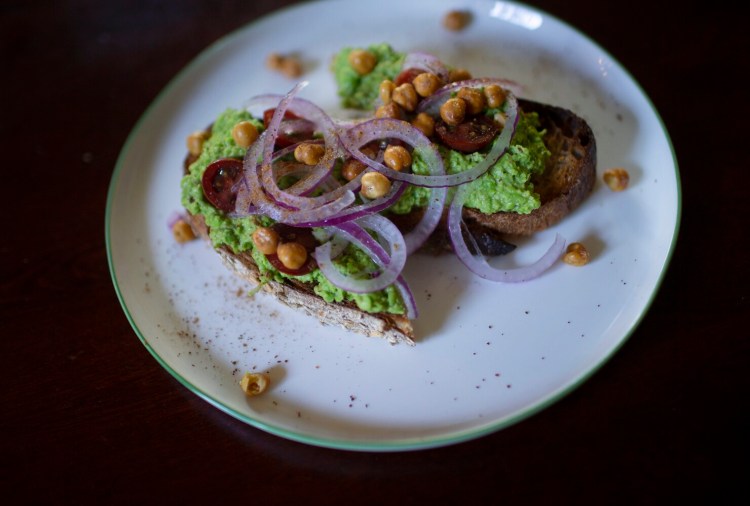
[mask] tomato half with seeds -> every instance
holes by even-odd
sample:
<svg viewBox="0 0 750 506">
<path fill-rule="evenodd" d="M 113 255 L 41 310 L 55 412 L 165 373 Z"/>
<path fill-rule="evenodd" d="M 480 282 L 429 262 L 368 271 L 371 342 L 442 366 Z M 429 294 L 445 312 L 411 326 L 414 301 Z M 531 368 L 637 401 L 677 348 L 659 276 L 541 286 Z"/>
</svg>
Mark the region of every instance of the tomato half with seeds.
<svg viewBox="0 0 750 506">
<path fill-rule="evenodd" d="M 243 161 L 232 158 L 224 158 L 212 162 L 206 169 L 202 178 L 202 187 L 204 195 L 209 202 L 215 207 L 224 213 L 228 213 L 234 210 L 237 195 L 236 184 L 242 176 L 243 170 Z"/>
<path fill-rule="evenodd" d="M 455 150 L 465 153 L 472 153 L 480 150 L 486 146 L 496 137 L 500 130 L 498 126 L 490 117 L 486 116 L 480 115 L 463 122 L 456 126 L 450 126 L 441 120 L 435 125 L 435 132 L 442 143 Z"/>
</svg>

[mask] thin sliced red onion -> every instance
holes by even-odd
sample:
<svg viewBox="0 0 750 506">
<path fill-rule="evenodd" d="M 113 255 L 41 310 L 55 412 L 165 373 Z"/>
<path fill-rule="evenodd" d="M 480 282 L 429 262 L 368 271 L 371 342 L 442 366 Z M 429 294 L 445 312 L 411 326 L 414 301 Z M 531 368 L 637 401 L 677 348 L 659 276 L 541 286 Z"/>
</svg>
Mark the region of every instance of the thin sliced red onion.
<svg viewBox="0 0 750 506">
<path fill-rule="evenodd" d="M 272 166 L 274 158 L 273 148 L 280 129 L 281 122 L 291 102 L 299 91 L 307 85 L 308 81 L 302 81 L 296 85 L 281 100 L 275 108 L 274 113 L 265 131 L 266 135 L 263 142 L 262 159 L 260 167 L 260 180 L 264 189 L 270 197 L 286 206 L 305 210 L 317 208 L 331 201 L 332 197 L 328 195 L 317 197 L 304 197 L 286 192 L 279 188 L 274 179 Z M 325 154 L 318 166 L 326 167 L 320 177 L 326 178 L 330 173 L 336 160 L 336 150 L 327 145 Z M 302 187 L 302 192 L 306 189 L 303 182 L 297 187 Z M 338 142 L 334 140 L 331 146 L 337 146 Z"/>
<path fill-rule="evenodd" d="M 381 269 L 379 275 L 366 279 L 360 279 L 342 274 L 333 264 L 331 256 L 332 241 L 327 242 L 317 247 L 315 251 L 315 258 L 321 271 L 331 283 L 346 291 L 354 293 L 368 293 L 381 290 L 397 281 L 405 264 L 407 256 L 406 249 L 401 233 L 393 223 L 378 214 L 362 217 L 358 222 L 347 222 L 337 226 L 335 233 L 344 237 L 349 241 L 367 253 L 370 257 Z M 375 233 L 390 246 L 390 256 L 385 250 L 367 231 L 365 227 Z"/>
<path fill-rule="evenodd" d="M 388 266 L 397 269 L 400 274 L 405 263 L 407 255 L 405 246 L 401 232 L 390 220 L 378 214 L 364 216 L 355 222 L 345 223 L 337 227 L 344 235 L 362 245 L 366 245 L 368 250 L 374 253 L 373 260 L 382 267 Z M 370 230 L 389 245 L 391 250 L 390 255 L 386 251 L 365 229 Z"/>
<path fill-rule="evenodd" d="M 330 256 L 333 260 L 337 258 L 342 254 L 346 248 L 350 243 L 346 238 L 340 235 L 336 235 L 333 226 L 328 228 L 324 228 L 318 229 L 324 231 L 328 236 L 328 240 L 331 244 Z"/>
<path fill-rule="evenodd" d="M 309 120 L 303 119 L 282 119 L 280 126 L 280 132 L 287 136 L 293 137 L 297 135 L 304 136 L 305 138 L 313 136 L 315 132 L 315 124 Z"/>
<path fill-rule="evenodd" d="M 269 131 L 266 129 L 246 153 L 243 164 L 243 177 L 239 185 L 235 208 L 233 216 L 238 217 L 253 214 L 264 214 L 275 221 L 293 225 L 301 222 L 320 220 L 340 212 L 352 204 L 355 199 L 353 192 L 347 191 L 338 199 L 313 209 L 303 210 L 290 209 L 281 205 L 268 196 L 260 182 L 258 172 L 259 168 L 258 159 L 265 146 L 265 141 Z"/>
<path fill-rule="evenodd" d="M 456 255 L 472 272 L 483 278 L 493 281 L 511 283 L 528 281 L 537 277 L 552 266 L 560 258 L 565 246 L 565 240 L 557 233 L 553 243 L 545 253 L 540 258 L 530 265 L 515 268 L 503 269 L 494 268 L 488 264 L 485 257 L 479 252 L 475 255 L 470 252 L 464 240 L 462 230 L 462 209 L 469 190 L 465 185 L 458 188 L 450 207 L 448 217 L 448 230 Z"/>
<path fill-rule="evenodd" d="M 288 162 L 281 162 L 282 158 L 292 153 L 300 142 L 277 150 L 273 156 L 273 175 L 276 182 L 284 175 L 294 170 L 299 178 L 294 184 L 282 191 L 295 195 L 306 196 L 321 188 L 325 188 L 327 196 L 331 200 L 338 198 L 348 191 L 357 191 L 360 187 L 362 173 L 352 180 L 343 185 L 337 182 L 332 176 L 332 170 L 319 167 L 313 167 L 305 165 L 300 162 L 293 164 L 300 169 L 289 169 Z M 324 144 L 324 140 L 315 140 L 313 141 L 303 141 L 314 144 Z M 289 207 L 294 207 L 288 204 L 283 204 Z"/>
<path fill-rule="evenodd" d="M 435 56 L 424 52 L 413 52 L 406 55 L 402 67 L 403 71 L 410 68 L 415 68 L 436 74 L 443 82 L 448 82 L 450 73 L 448 67 L 439 59 Z"/>
<path fill-rule="evenodd" d="M 255 203 L 264 199 L 268 200 L 261 188 L 257 176 L 257 162 L 261 154 L 263 144 L 262 140 L 266 134 L 264 131 L 259 138 L 246 152 L 243 161 L 243 175 L 236 184 L 237 193 L 234 212 L 229 215 L 233 218 L 260 214 L 265 210 Z"/>
<path fill-rule="evenodd" d="M 396 288 L 398 289 L 406 309 L 406 316 L 410 319 L 416 319 L 419 315 L 419 314 L 415 299 L 411 290 L 408 284 L 402 276 L 399 276 L 395 284 Z"/>
<path fill-rule="evenodd" d="M 361 162 L 393 180 L 403 181 L 419 186 L 439 187 L 451 185 L 439 178 L 446 176 L 425 176 L 396 171 L 388 167 L 379 161 L 371 159 L 359 149 L 374 140 L 389 139 L 398 139 L 411 145 L 429 165 L 437 167 L 440 174 L 445 173 L 443 161 L 436 146 L 419 130 L 407 122 L 390 118 L 375 118 L 355 125 L 341 133 L 342 141 L 352 156 Z"/>
<path fill-rule="evenodd" d="M 335 123 L 324 111 L 314 104 L 295 95 L 307 85 L 307 81 L 300 82 L 286 95 L 270 94 L 260 95 L 246 102 L 245 107 L 249 110 L 260 106 L 265 109 L 274 108 L 274 113 L 266 131 L 270 131 L 269 136 L 274 139 L 266 138 L 266 144 L 275 144 L 276 137 L 285 124 L 290 124 L 294 121 L 302 121 L 307 125 L 313 125 L 313 130 L 321 132 L 327 152 L 318 164 L 310 168 L 308 177 L 301 179 L 293 187 L 286 190 L 279 189 L 267 168 L 270 160 L 275 160 L 293 151 L 294 147 L 285 148 L 270 156 L 268 147 L 264 145 L 263 158 L 264 167 L 261 173 L 261 181 L 266 192 L 275 200 L 287 207 L 302 209 L 311 209 L 341 197 L 355 188 L 358 182 L 336 190 L 319 197 L 306 196 L 318 188 L 322 181 L 326 180 L 332 172 L 336 160 L 346 155 L 339 140 Z M 298 120 L 284 119 L 284 115 L 288 110 L 301 118 Z"/>
<path fill-rule="evenodd" d="M 444 209 L 447 192 L 447 188 L 432 188 L 428 206 L 425 209 L 424 213 L 418 224 L 407 233 L 404 238 L 407 248 L 407 253 L 411 254 L 418 250 L 426 241 L 434 231 L 439 223 Z"/>
</svg>

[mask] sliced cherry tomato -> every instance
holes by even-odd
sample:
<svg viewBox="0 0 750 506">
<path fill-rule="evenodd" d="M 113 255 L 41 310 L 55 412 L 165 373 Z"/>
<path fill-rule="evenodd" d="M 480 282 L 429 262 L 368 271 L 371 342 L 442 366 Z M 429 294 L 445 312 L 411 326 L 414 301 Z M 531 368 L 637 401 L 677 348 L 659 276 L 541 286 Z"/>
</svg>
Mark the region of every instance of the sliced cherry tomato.
<svg viewBox="0 0 750 506">
<path fill-rule="evenodd" d="M 218 209 L 225 213 L 228 213 L 234 210 L 237 193 L 234 187 L 236 182 L 240 179 L 243 171 L 243 161 L 231 158 L 224 158 L 213 162 L 206 169 L 202 178 L 202 186 L 203 192 L 207 200 Z"/>
<path fill-rule="evenodd" d="M 311 123 L 311 127 L 302 132 L 284 133 L 284 120 L 304 120 L 290 111 L 286 111 L 283 117 L 280 130 L 277 136 L 275 146 L 278 148 L 288 147 L 301 141 L 314 139 L 314 130 Z M 267 129 L 275 111 L 275 107 L 264 111 L 263 116 L 264 128 Z"/>
<path fill-rule="evenodd" d="M 496 136 L 500 130 L 494 121 L 487 116 L 480 115 L 472 118 L 454 127 L 447 125 L 444 121 L 439 121 L 435 127 L 435 131 L 442 143 L 455 150 L 467 153 L 475 152 L 487 146 Z"/>
<path fill-rule="evenodd" d="M 264 128 L 267 129 L 269 125 L 275 111 L 275 107 L 264 111 L 263 114 L 263 118 Z M 300 117 L 289 111 L 286 111 L 284 115 L 283 119 L 298 119 Z"/>
<path fill-rule="evenodd" d="M 409 68 L 403 70 L 396 78 L 394 82 L 395 85 L 398 86 L 405 83 L 410 83 L 419 75 L 426 71 L 416 68 Z"/>
<path fill-rule="evenodd" d="M 284 266 L 276 254 L 265 255 L 270 263 L 278 270 L 289 275 L 298 276 L 306 274 L 316 269 L 318 265 L 312 255 L 317 243 L 312 233 L 311 229 L 307 228 L 294 227 L 276 222 L 272 227 L 279 235 L 281 243 L 290 242 L 296 242 L 304 246 L 308 253 L 307 261 L 303 266 L 298 269 L 290 269 Z"/>
</svg>

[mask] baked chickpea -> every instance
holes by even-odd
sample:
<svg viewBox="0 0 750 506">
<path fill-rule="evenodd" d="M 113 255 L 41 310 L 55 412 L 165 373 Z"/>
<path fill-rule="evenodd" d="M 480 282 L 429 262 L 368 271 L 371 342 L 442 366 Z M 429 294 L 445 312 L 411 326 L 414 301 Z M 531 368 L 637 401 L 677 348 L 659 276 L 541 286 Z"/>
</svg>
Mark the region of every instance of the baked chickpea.
<svg viewBox="0 0 750 506">
<path fill-rule="evenodd" d="M 389 145 L 384 152 L 384 164 L 395 171 L 400 171 L 410 166 L 412 162 L 412 158 L 407 149 L 402 146 L 394 145 Z"/>
<path fill-rule="evenodd" d="M 294 270 L 301 268 L 306 262 L 308 257 L 307 250 L 300 243 L 294 242 L 286 242 L 278 245 L 276 252 L 276 254 L 281 262 L 287 269 Z"/>
<path fill-rule="evenodd" d="M 397 104 L 406 111 L 411 112 L 416 108 L 418 101 L 417 93 L 412 83 L 404 83 L 393 90 L 391 99 Z"/>
<path fill-rule="evenodd" d="M 430 137 L 434 134 L 435 121 L 429 114 L 425 113 L 419 113 L 412 121 L 412 125 L 421 131 L 425 136 Z"/>
<path fill-rule="evenodd" d="M 187 137 L 186 142 L 188 150 L 191 155 L 198 156 L 201 154 L 205 140 L 207 140 L 209 133 L 202 131 L 197 131 L 192 133 Z"/>
<path fill-rule="evenodd" d="M 258 227 L 253 233 L 251 237 L 254 244 L 260 252 L 267 255 L 276 253 L 280 238 L 278 233 L 273 228 L 265 227 Z"/>
<path fill-rule="evenodd" d="M 369 74 L 374 68 L 377 62 L 377 57 L 372 53 L 368 51 L 360 49 L 356 49 L 351 51 L 348 57 L 348 62 L 357 73 L 361 75 Z"/>
<path fill-rule="evenodd" d="M 469 79 L 473 78 L 471 74 L 468 70 L 464 69 L 451 69 L 449 72 L 449 81 L 452 82 L 460 81 Z"/>
<path fill-rule="evenodd" d="M 463 99 L 466 103 L 466 112 L 470 115 L 476 115 L 482 112 L 486 106 L 485 96 L 480 90 L 473 88 L 463 87 L 457 92 L 457 97 Z"/>
<path fill-rule="evenodd" d="M 590 255 L 584 245 L 575 241 L 567 247 L 566 252 L 563 257 L 563 261 L 569 265 L 578 266 L 582 266 L 588 263 L 590 259 Z"/>
<path fill-rule="evenodd" d="M 506 93 L 504 89 L 498 85 L 489 85 L 484 88 L 484 93 L 486 101 L 488 107 L 493 108 L 499 108 L 505 101 L 506 97 Z"/>
<path fill-rule="evenodd" d="M 471 16 L 470 12 L 461 10 L 451 10 L 444 15 L 442 23 L 445 28 L 452 31 L 459 31 L 465 28 L 471 22 Z"/>
<path fill-rule="evenodd" d="M 299 77 L 303 72 L 302 62 L 297 57 L 288 55 L 282 55 L 278 53 L 272 53 L 267 56 L 266 63 L 267 67 L 283 74 L 288 77 L 292 78 Z"/>
<path fill-rule="evenodd" d="M 455 97 L 447 100 L 440 108 L 440 115 L 443 120 L 446 123 L 451 126 L 455 126 L 463 122 L 466 114 L 466 102 L 460 98 Z"/>
<path fill-rule="evenodd" d="M 606 170 L 603 174 L 603 180 L 612 191 L 623 191 L 628 187 L 629 181 L 629 174 L 624 168 L 614 168 Z"/>
<path fill-rule="evenodd" d="M 376 109 L 375 114 L 375 118 L 387 118 L 402 119 L 406 116 L 404 112 L 399 105 L 394 102 L 389 103 L 381 106 Z"/>
<path fill-rule="evenodd" d="M 246 373 L 240 381 L 240 385 L 244 393 L 249 396 L 255 396 L 261 394 L 268 388 L 270 381 L 268 375 L 256 373 Z"/>
<path fill-rule="evenodd" d="M 344 164 L 342 168 L 342 175 L 346 180 L 350 181 L 354 179 L 366 169 L 366 165 L 354 158 L 349 158 Z"/>
<path fill-rule="evenodd" d="M 172 227 L 173 236 L 178 243 L 185 243 L 191 241 L 195 239 L 195 235 L 192 229 L 188 223 L 181 219 L 175 222 Z"/>
<path fill-rule="evenodd" d="M 390 191 L 391 187 L 391 181 L 384 175 L 378 172 L 368 172 L 362 176 L 361 185 L 361 194 L 368 199 L 374 199 L 382 197 Z"/>
<path fill-rule="evenodd" d="M 273 70 L 280 70 L 284 58 L 281 54 L 273 52 L 269 54 L 266 59 L 266 66 Z"/>
<path fill-rule="evenodd" d="M 303 69 L 302 62 L 298 58 L 291 56 L 287 56 L 282 61 L 280 69 L 281 73 L 290 78 L 295 78 L 301 76 L 303 73 Z"/>
<path fill-rule="evenodd" d="M 390 80 L 383 80 L 379 86 L 379 98 L 383 104 L 387 104 L 391 103 L 392 98 L 392 94 L 396 87 L 394 83 Z"/>
<path fill-rule="evenodd" d="M 294 149 L 294 155 L 296 160 L 306 165 L 310 166 L 318 164 L 325 154 L 325 148 L 322 144 L 305 143 L 301 143 Z"/>
<path fill-rule="evenodd" d="M 249 121 L 241 121 L 234 126 L 232 130 L 232 137 L 238 146 L 247 149 L 256 141 L 259 135 L 258 131 L 255 125 Z"/>
<path fill-rule="evenodd" d="M 416 92 L 423 97 L 429 97 L 438 89 L 442 86 L 442 80 L 436 75 L 429 72 L 425 72 L 416 76 L 412 82 Z"/>
</svg>

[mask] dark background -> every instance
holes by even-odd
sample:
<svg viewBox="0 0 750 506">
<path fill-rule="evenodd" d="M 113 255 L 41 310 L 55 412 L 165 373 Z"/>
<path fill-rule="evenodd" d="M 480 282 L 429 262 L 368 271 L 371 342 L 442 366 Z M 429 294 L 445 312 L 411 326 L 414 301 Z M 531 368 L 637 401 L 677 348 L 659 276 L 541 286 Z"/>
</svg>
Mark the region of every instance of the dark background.
<svg viewBox="0 0 750 506">
<path fill-rule="evenodd" d="M 5 1 L 0 6 L 2 165 L 5 222 L 0 251 L 1 416 L 0 493 L 14 503 L 165 503 L 239 500 L 249 504 L 381 502 L 418 503 L 463 500 L 484 503 L 606 504 L 743 503 L 747 498 L 747 444 L 741 440 L 748 425 L 748 226 L 747 85 L 743 77 L 748 53 L 746 18 L 736 10 L 664 2 L 540 1 L 532 3 L 580 29 L 605 48 L 629 70 L 655 104 L 670 133 L 680 166 L 684 204 L 679 240 L 669 271 L 648 315 L 623 348 L 593 378 L 555 405 L 520 423 L 481 439 L 441 449 L 385 454 L 355 453 L 309 447 L 255 430 L 213 408 L 180 385 L 147 352 L 128 323 L 116 297 L 107 266 L 104 237 L 106 193 L 117 156 L 134 123 L 169 80 L 212 41 L 291 1 Z"/>
</svg>

